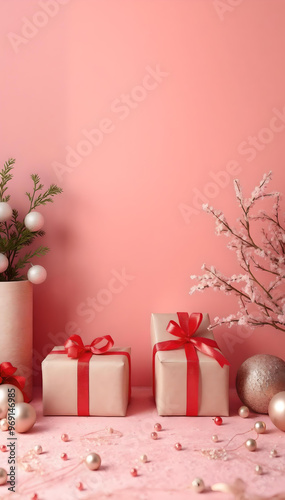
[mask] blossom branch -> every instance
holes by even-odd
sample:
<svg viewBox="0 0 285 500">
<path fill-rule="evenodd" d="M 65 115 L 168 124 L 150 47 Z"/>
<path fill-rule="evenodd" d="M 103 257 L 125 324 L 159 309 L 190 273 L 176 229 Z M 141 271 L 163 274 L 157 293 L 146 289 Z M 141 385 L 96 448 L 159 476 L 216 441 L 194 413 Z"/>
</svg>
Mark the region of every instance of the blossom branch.
<svg viewBox="0 0 285 500">
<path fill-rule="evenodd" d="M 223 213 L 207 205 L 203 205 L 204 210 L 212 214 L 216 222 L 216 235 L 232 236 L 227 247 L 236 252 L 238 263 L 244 273 L 227 277 L 213 267 L 201 266 L 207 272 L 201 276 L 192 275 L 190 279 L 197 279 L 199 283 L 191 288 L 190 294 L 210 288 L 220 291 L 226 294 L 234 294 L 238 299 L 240 309 L 235 315 L 231 315 L 226 318 L 216 318 L 213 327 L 224 324 L 230 326 L 234 324 L 245 325 L 252 327 L 268 325 L 278 330 L 285 331 L 285 302 L 284 291 L 285 269 L 285 232 L 284 225 L 280 220 L 280 194 L 275 192 L 265 192 L 271 179 L 271 172 L 264 175 L 259 185 L 255 187 L 249 199 L 244 199 L 239 181 L 235 179 L 234 184 L 236 197 L 242 212 L 242 217 L 238 220 L 239 228 L 231 227 Z M 264 198 L 274 198 L 275 202 L 271 214 L 261 210 L 258 214 L 252 212 L 257 202 L 261 203 Z M 257 238 L 258 232 L 253 225 L 262 223 L 260 243 Z M 268 278 L 272 274 L 275 279 L 270 283 Z M 239 282 L 245 285 L 239 286 Z"/>
</svg>

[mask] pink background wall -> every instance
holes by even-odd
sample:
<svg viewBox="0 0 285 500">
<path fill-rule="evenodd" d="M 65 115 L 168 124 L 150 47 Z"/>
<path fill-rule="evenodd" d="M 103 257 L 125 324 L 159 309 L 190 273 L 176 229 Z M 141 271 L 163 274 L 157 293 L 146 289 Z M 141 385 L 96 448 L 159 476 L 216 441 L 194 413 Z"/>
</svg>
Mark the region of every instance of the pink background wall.
<svg viewBox="0 0 285 500">
<path fill-rule="evenodd" d="M 54 343 L 62 343 L 76 323 L 86 341 L 103 334 L 112 334 L 118 346 L 131 345 L 133 350 L 133 384 L 139 385 L 151 384 L 149 326 L 150 312 L 209 311 L 212 318 L 236 311 L 236 301 L 210 292 L 189 297 L 190 274 L 199 274 L 202 262 L 214 264 L 226 272 L 236 271 L 234 255 L 225 249 L 225 242 L 215 236 L 213 219 L 199 209 L 186 218 L 181 212 L 182 204 L 198 209 L 197 189 L 217 208 L 223 208 L 235 220 L 237 213 L 233 192 L 232 179 L 238 176 L 249 194 L 264 173 L 272 169 L 274 173 L 272 187 L 284 191 L 285 125 L 278 119 L 279 131 L 264 132 L 278 111 L 285 116 L 284 28 L 285 2 L 281 0 L 224 1 L 219 4 L 210 0 L 8 0 L 0 0 L 2 66 L 1 89 L 1 164 L 10 156 L 17 159 L 12 203 L 24 214 L 26 203 L 23 193 L 30 187 L 29 173 L 38 172 L 46 185 L 54 181 L 63 187 L 64 193 L 54 205 L 41 209 L 46 219 L 46 242 L 52 250 L 48 256 L 38 261 L 48 269 L 47 283 L 35 288 L 35 376 L 39 383 L 39 362 Z M 232 384 L 238 366 L 247 357 L 258 352 L 280 354 L 285 348 L 285 333 L 258 329 L 243 339 L 237 330 L 216 330 L 217 341 L 232 363 Z M 230 161 L 235 161 L 236 175 L 228 175 L 222 188 L 210 176 L 226 169 Z M 85 132 L 93 129 L 93 144 L 86 142 Z M 70 147 L 81 155 L 65 160 Z M 124 270 L 128 278 L 120 282 L 113 278 Z M 258 137 L 257 144 L 248 151 L 250 136 Z M 156 77 L 146 76 L 157 69 Z"/>
</svg>

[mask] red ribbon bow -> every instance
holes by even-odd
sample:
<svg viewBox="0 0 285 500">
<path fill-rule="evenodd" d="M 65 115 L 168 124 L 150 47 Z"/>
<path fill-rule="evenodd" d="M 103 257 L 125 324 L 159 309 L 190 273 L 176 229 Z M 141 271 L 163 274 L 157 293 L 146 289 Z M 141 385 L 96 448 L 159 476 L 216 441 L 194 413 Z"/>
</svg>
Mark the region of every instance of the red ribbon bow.
<svg viewBox="0 0 285 500">
<path fill-rule="evenodd" d="M 17 371 L 17 368 L 13 366 L 10 362 L 2 362 L 0 365 L 0 384 L 10 384 L 16 386 L 23 394 L 25 402 L 26 400 L 27 402 L 27 397 L 24 392 L 23 389 L 25 385 L 25 377 L 23 376 L 18 376 L 13 374 Z"/>
<path fill-rule="evenodd" d="M 108 351 L 114 344 L 113 338 L 109 335 L 104 336 L 94 339 L 90 345 L 84 345 L 83 341 L 79 335 L 75 334 L 68 338 L 64 345 L 67 355 L 73 359 L 77 359 L 82 357 L 85 353 L 98 354 L 102 354 Z M 96 348 L 96 345 L 105 340 L 107 342 L 100 348 Z"/>
<path fill-rule="evenodd" d="M 166 329 L 170 333 L 175 336 L 179 337 L 179 340 L 171 340 L 160 342 L 154 345 L 153 350 L 153 390 L 155 393 L 155 356 L 156 352 L 161 351 L 175 350 L 184 347 L 187 361 L 187 400 L 186 415 L 198 415 L 199 391 L 199 363 L 197 350 L 213 358 L 219 363 L 222 368 L 225 365 L 229 365 L 229 363 L 219 350 L 217 352 L 218 346 L 215 340 L 203 337 L 194 336 L 202 321 L 203 317 L 202 313 L 192 313 L 189 318 L 188 313 L 177 313 L 180 325 L 174 321 L 170 321 Z"/>
<path fill-rule="evenodd" d="M 78 415 L 89 415 L 89 361 L 93 355 L 126 355 L 129 363 L 129 389 L 128 394 L 130 400 L 131 392 L 131 363 L 130 354 L 125 351 L 117 351 L 107 352 L 114 344 L 113 338 L 109 335 L 96 338 L 92 341 L 90 345 L 85 345 L 79 335 L 75 334 L 68 338 L 64 345 L 65 350 L 55 350 L 51 351 L 51 354 L 66 354 L 73 359 L 78 359 L 77 372 L 77 401 Z M 102 347 L 98 348 L 96 347 L 101 341 L 106 341 Z"/>
</svg>

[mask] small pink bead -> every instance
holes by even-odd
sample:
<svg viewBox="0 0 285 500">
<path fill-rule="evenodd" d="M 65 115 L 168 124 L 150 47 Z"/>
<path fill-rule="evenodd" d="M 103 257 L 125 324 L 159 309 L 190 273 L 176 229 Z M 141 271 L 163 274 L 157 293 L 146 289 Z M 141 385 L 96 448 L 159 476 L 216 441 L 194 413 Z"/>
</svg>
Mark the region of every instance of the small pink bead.
<svg viewBox="0 0 285 500">
<path fill-rule="evenodd" d="M 157 432 L 153 432 L 151 433 L 151 437 L 154 441 L 155 440 L 158 438 Z"/>
<path fill-rule="evenodd" d="M 82 482 L 78 482 L 76 485 L 76 487 L 79 491 L 83 491 L 84 487 L 83 488 L 83 483 Z"/>
<path fill-rule="evenodd" d="M 160 432 L 162 429 L 162 427 L 160 423 L 156 423 L 154 426 L 155 431 L 156 431 Z"/>
<path fill-rule="evenodd" d="M 64 442 L 68 442 L 69 440 L 69 436 L 68 435 L 64 433 L 64 434 L 61 435 L 61 440 Z"/>
<path fill-rule="evenodd" d="M 179 442 L 175 444 L 175 449 L 179 451 L 183 449 L 182 448 L 181 442 L 180 444 Z"/>
<path fill-rule="evenodd" d="M 130 474 L 134 477 L 136 477 L 138 474 L 137 468 L 133 468 L 130 470 Z"/>
<path fill-rule="evenodd" d="M 2 452 L 7 452 L 7 448 L 6 445 L 2 445 L 1 444 L 0 449 Z"/>
<path fill-rule="evenodd" d="M 31 496 L 31 500 L 38 500 L 38 495 L 39 494 L 35 493 Z"/>
<path fill-rule="evenodd" d="M 62 453 L 60 457 L 62 457 L 60 458 L 65 461 L 69 458 L 68 457 L 66 453 Z"/>
</svg>

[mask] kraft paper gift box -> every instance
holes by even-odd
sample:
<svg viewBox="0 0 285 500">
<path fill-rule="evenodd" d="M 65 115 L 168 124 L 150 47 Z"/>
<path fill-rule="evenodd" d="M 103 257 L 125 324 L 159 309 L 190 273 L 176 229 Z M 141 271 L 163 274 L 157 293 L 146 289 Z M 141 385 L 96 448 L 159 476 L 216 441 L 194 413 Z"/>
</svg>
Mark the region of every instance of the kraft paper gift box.
<svg viewBox="0 0 285 500">
<path fill-rule="evenodd" d="M 207 329 L 210 323 L 208 314 L 194 313 L 191 317 L 190 329 L 196 331 L 191 337 L 192 343 L 185 343 L 185 332 L 188 327 L 188 313 L 178 313 L 174 314 L 151 314 L 151 341 L 153 349 L 153 387 L 158 415 L 225 416 L 229 415 L 229 363 L 223 356 L 214 340 L 213 333 Z M 173 330 L 173 335 L 166 330 L 170 322 L 176 322 L 178 327 L 171 325 L 169 330 Z M 193 319 L 197 320 L 199 314 L 202 315 L 193 329 Z M 208 355 L 198 350 L 197 346 L 208 352 L 213 355 Z M 181 324 L 185 327 L 183 332 L 178 330 Z M 175 349 L 171 349 L 174 340 Z M 183 336 L 177 336 L 177 331 Z M 219 358 L 220 363 L 213 356 Z"/>
<path fill-rule="evenodd" d="M 130 396 L 130 348 L 114 348 L 112 339 L 108 336 L 98 339 L 111 339 L 112 343 L 108 345 L 108 351 L 95 354 L 89 351 L 82 350 L 83 343 L 78 335 L 70 337 L 77 337 L 81 350 L 78 358 L 68 357 L 66 346 L 55 347 L 42 363 L 43 405 L 43 415 L 79 415 L 102 416 L 125 416 Z"/>
</svg>

